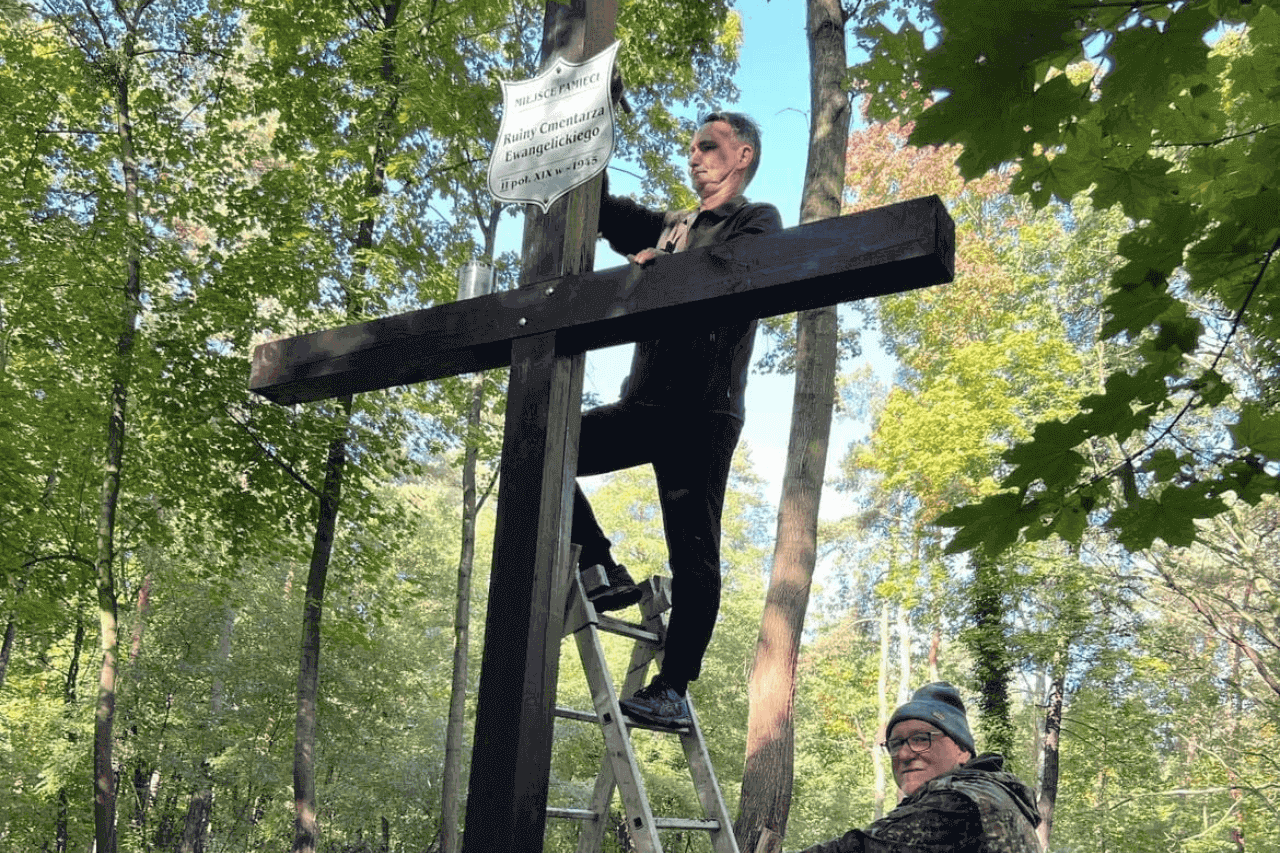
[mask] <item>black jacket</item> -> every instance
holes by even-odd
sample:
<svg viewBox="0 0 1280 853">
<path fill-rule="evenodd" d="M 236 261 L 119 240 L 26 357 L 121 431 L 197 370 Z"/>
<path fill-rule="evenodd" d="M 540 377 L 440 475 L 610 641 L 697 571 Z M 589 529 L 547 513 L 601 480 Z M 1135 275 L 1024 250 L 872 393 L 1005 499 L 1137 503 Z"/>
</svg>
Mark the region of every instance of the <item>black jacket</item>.
<svg viewBox="0 0 1280 853">
<path fill-rule="evenodd" d="M 711 413 L 728 414 L 742 421 L 745 417 L 745 390 L 757 322 L 752 320 L 717 327 L 704 332 L 675 334 L 637 344 L 629 376 L 623 388 L 622 402 L 675 408 L 683 414 Z M 699 213 L 690 229 L 687 251 L 747 236 L 779 231 L 782 227 L 780 214 L 773 205 L 749 202 L 741 195 L 716 208 Z M 628 199 L 606 195 L 601 199 L 600 233 L 619 254 L 633 254 L 646 248 L 655 248 L 665 226 L 686 213 L 651 211 Z"/>
</svg>

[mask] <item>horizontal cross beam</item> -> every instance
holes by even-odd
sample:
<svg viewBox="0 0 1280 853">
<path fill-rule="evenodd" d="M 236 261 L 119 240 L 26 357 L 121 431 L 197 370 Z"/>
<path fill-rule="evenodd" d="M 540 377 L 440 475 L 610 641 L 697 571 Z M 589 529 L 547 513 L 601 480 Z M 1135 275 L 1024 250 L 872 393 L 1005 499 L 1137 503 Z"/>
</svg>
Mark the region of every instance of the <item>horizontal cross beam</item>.
<svg viewBox="0 0 1280 853">
<path fill-rule="evenodd" d="M 954 224 L 938 196 L 930 196 L 790 228 L 774 234 L 741 238 L 698 250 L 660 257 L 645 268 L 630 265 L 588 274 L 565 276 L 531 286 L 263 344 L 255 350 L 249 388 L 280 405 L 307 402 L 509 365 L 514 340 L 555 331 L 557 352 L 565 355 L 669 334 L 672 330 L 725 325 L 736 320 L 765 317 L 950 282 L 954 273 Z"/>
</svg>

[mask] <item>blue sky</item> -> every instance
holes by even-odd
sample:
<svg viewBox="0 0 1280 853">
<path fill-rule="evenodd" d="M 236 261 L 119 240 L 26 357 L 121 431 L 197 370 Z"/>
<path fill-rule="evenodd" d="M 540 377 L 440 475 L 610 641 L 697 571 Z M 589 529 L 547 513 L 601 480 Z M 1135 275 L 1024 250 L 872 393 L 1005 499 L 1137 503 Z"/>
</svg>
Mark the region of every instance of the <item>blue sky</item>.
<svg viewBox="0 0 1280 853">
<path fill-rule="evenodd" d="M 809 131 L 809 62 L 805 26 L 805 3 L 795 0 L 739 0 L 735 5 L 743 17 L 744 37 L 736 83 L 742 95 L 730 108 L 750 114 L 761 126 L 763 155 L 759 171 L 747 193 L 750 199 L 775 203 L 787 227 L 798 224 Z M 776 505 L 779 496 L 789 429 L 793 382 L 792 376 L 753 374 L 748 383 L 747 421 L 742 440 L 750 446 L 755 469 L 766 481 L 766 498 Z M 584 388 L 606 401 L 613 400 L 628 369 L 632 347 L 625 346 L 589 353 Z M 826 480 L 830 484 L 849 443 L 864 432 L 865 426 L 839 417 L 834 425 Z M 822 499 L 822 517 L 836 518 L 846 513 L 848 504 L 828 486 Z M 888 363 L 876 350 L 874 339 L 863 340 L 864 362 L 869 354 L 883 382 L 887 380 Z M 602 241 L 597 246 L 596 269 L 605 269 L 626 263 Z M 616 169 L 610 172 L 612 192 L 626 194 L 635 189 L 635 181 Z M 518 243 L 522 218 L 503 224 Z M 684 151 L 672 151 L 673 160 L 682 166 Z M 757 339 L 757 355 L 764 349 L 764 341 Z M 850 312 L 842 312 L 841 321 L 852 320 Z M 842 370 L 853 369 L 858 364 L 843 364 Z"/>
</svg>

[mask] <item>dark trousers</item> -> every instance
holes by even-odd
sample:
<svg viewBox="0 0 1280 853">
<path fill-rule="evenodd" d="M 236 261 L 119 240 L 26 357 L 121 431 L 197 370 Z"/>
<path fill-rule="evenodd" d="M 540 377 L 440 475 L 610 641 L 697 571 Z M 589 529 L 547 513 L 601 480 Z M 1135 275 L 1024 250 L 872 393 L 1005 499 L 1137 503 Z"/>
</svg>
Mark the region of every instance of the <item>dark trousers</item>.
<svg viewBox="0 0 1280 853">
<path fill-rule="evenodd" d="M 677 683 L 696 679 L 715 625 L 721 592 L 720 557 L 721 518 L 732 457 L 743 423 L 730 415 L 706 414 L 690 415 L 663 407 L 619 403 L 591 409 L 582 415 L 577 474 L 585 477 L 649 463 L 654 467 L 672 578 L 672 602 L 662 674 Z M 584 563 L 598 562 L 610 545 L 580 487 L 576 488 L 571 540 L 583 547 Z"/>
</svg>

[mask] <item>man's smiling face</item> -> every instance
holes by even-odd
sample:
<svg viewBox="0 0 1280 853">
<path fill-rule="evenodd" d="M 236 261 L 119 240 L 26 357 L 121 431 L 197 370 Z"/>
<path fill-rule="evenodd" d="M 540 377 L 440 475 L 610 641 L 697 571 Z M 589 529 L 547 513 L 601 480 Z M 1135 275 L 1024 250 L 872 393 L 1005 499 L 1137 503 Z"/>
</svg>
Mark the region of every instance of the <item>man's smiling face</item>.
<svg viewBox="0 0 1280 853">
<path fill-rule="evenodd" d="M 909 744 L 904 743 L 892 757 L 892 767 L 895 780 L 905 796 L 913 793 L 927 782 L 961 765 L 973 756 L 967 751 L 962 749 L 948 736 L 939 731 L 937 727 L 923 720 L 907 719 L 896 724 L 889 735 L 889 740 L 909 738 L 912 734 L 933 732 L 932 742 L 928 748 L 921 752 L 914 752 Z"/>
</svg>

